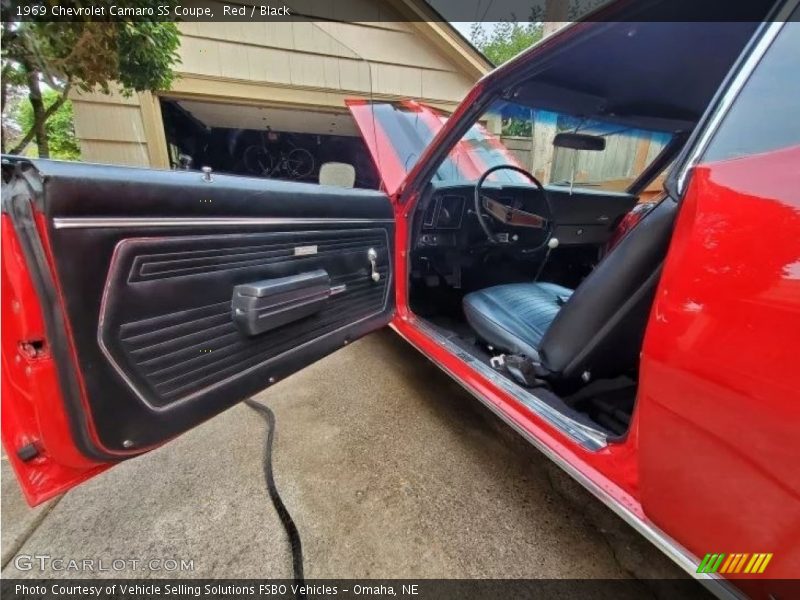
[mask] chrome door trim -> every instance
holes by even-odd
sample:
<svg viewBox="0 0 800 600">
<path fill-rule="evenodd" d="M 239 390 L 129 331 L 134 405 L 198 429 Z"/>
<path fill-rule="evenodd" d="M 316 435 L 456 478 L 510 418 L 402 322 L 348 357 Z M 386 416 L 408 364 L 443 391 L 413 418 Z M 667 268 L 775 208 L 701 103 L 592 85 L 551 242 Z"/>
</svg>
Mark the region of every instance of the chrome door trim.
<svg viewBox="0 0 800 600">
<path fill-rule="evenodd" d="M 272 217 L 58 217 L 53 220 L 55 229 L 119 228 L 134 227 L 152 227 L 163 228 L 217 226 L 223 227 L 232 226 L 293 226 L 297 225 L 306 226 L 312 225 L 387 224 L 394 223 L 394 219 L 336 218 L 294 218 Z"/>
<path fill-rule="evenodd" d="M 700 559 L 647 519 L 638 515 L 629 507 L 619 502 L 603 487 L 591 479 L 529 432 L 523 428 L 475 389 L 469 385 L 449 369 L 427 353 L 390 323 L 390 327 L 405 340 L 419 351 L 513 429 L 617 515 L 659 549 L 679 567 L 721 600 L 747 600 L 747 596 L 727 579 L 718 574 L 702 574 L 696 572 Z M 428 337 L 430 329 L 419 328 L 420 320 L 411 317 L 408 323 Z"/>
<path fill-rule="evenodd" d="M 549 424 L 589 451 L 599 451 L 607 446 L 607 434 L 603 431 L 578 422 L 560 412 L 530 392 L 508 378 L 499 374 L 491 367 L 471 356 L 422 320 L 414 319 L 415 327 L 451 353 L 459 358 L 494 385 L 502 389 Z"/>
</svg>

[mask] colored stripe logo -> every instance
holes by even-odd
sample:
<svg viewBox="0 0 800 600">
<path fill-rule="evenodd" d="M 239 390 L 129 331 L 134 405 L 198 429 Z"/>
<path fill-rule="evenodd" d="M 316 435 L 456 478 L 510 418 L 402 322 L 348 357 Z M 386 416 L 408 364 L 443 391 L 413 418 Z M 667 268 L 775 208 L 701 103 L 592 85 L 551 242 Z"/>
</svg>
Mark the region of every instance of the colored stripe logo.
<svg viewBox="0 0 800 600">
<path fill-rule="evenodd" d="M 763 574 L 773 555 L 772 553 L 733 553 L 729 554 L 721 553 L 707 553 L 697 568 L 697 573 L 711 574 L 715 573 L 726 574 Z"/>
</svg>

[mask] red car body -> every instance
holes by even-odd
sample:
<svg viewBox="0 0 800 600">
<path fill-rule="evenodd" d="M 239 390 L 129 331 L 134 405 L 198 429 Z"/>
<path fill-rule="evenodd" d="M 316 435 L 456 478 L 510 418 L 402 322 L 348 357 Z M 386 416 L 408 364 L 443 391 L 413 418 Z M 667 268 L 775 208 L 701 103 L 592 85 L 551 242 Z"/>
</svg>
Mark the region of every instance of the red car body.
<svg viewBox="0 0 800 600">
<path fill-rule="evenodd" d="M 359 120 L 368 143 L 382 158 L 379 167 L 394 210 L 394 295 L 390 326 L 690 573 L 707 581 L 719 595 L 783 596 L 792 584 L 782 581 L 800 575 L 800 450 L 796 428 L 800 417 L 800 391 L 795 375 L 800 347 L 800 144 L 728 159 L 704 161 L 702 153 L 688 154 L 680 171 L 682 204 L 647 329 L 641 360 L 641 382 L 628 436 L 597 451 L 582 447 L 440 343 L 408 306 L 410 221 L 427 168 L 452 146 L 460 122 L 472 119 L 471 110 L 496 84 L 537 56 L 592 31 L 596 23 L 576 23 L 480 81 L 446 123 L 430 124 L 436 137 L 408 174 L 385 131 Z M 147 451 L 149 446 L 109 449 L 103 458 L 89 455 L 78 446 L 63 399 L 64 369 L 71 369 L 81 391 L 87 436 L 99 448 L 106 446 L 94 427 L 85 378 L 93 366 L 81 362 L 51 240 L 54 230 L 46 214 L 34 208 L 32 220 L 6 207 L 4 192 L 3 235 L 2 433 L 4 445 L 28 501 L 34 505 L 61 493 L 114 465 L 115 461 Z M 714 132 L 762 54 L 785 24 L 766 24 L 738 68 L 744 73 L 724 84 L 736 90 L 724 92 L 696 135 L 699 148 L 705 132 Z M 772 553 L 767 577 L 734 573 L 735 587 L 724 583 L 719 575 L 696 573 L 701 558 L 708 553 Z M 42 260 L 52 279 L 49 302 L 42 302 L 19 231 L 26 227 L 41 240 Z M 65 329 L 70 365 L 52 352 L 52 332 L 47 331 L 45 312 L 54 308 Z"/>
</svg>

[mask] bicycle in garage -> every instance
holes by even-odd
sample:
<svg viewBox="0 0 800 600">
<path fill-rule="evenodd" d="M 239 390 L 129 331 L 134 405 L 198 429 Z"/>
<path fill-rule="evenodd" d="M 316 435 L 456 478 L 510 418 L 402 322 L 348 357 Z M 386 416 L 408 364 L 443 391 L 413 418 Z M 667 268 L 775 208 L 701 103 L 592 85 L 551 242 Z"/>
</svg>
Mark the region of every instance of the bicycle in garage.
<svg viewBox="0 0 800 600">
<path fill-rule="evenodd" d="M 252 145 L 246 148 L 243 154 L 243 163 L 248 172 L 257 175 L 272 178 L 280 178 L 281 176 L 295 180 L 302 180 L 310 176 L 314 171 L 316 164 L 315 158 L 311 152 L 304 148 L 296 146 L 290 141 L 288 142 L 292 147 L 288 150 L 281 149 L 276 152 L 271 150 L 265 139 L 262 138 L 261 143 Z"/>
</svg>

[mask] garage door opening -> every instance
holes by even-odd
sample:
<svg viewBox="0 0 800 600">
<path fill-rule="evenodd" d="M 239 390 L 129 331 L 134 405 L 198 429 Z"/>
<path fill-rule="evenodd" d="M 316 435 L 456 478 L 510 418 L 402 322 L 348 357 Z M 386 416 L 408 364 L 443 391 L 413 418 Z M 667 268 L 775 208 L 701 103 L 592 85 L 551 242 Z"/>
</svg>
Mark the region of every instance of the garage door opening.
<svg viewBox="0 0 800 600">
<path fill-rule="evenodd" d="M 322 183 L 372 189 L 379 189 L 380 180 L 367 148 L 351 115 L 346 111 L 334 112 L 241 105 L 161 98 L 161 106 L 171 166 L 176 169 L 198 170 L 206 166 L 223 173 L 316 183 Z"/>
</svg>

